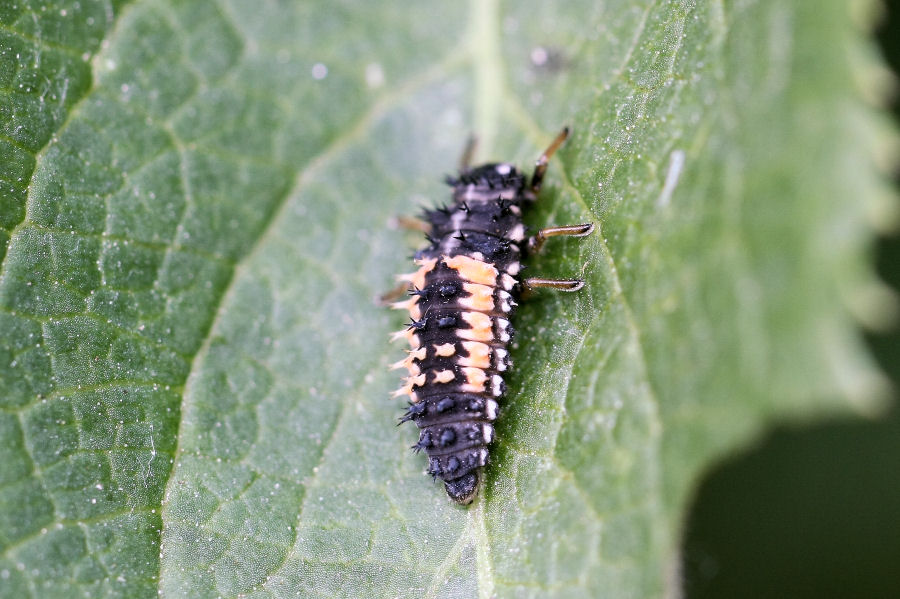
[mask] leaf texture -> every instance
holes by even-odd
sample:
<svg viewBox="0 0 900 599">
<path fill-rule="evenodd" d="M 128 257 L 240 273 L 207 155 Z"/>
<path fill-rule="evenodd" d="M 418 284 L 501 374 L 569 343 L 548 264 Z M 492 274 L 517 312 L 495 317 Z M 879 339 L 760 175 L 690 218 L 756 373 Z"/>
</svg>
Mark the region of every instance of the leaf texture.
<svg viewBox="0 0 900 599">
<path fill-rule="evenodd" d="M 843 301 L 868 280 L 866 210 L 884 194 L 870 149 L 881 135 L 858 90 L 858 72 L 874 65 L 844 3 L 761 0 L 472 3 L 33 1 L 0 6 L 0 461 L 0 596 L 29 597 L 647 597 L 678 593 L 674 571 L 681 513 L 700 472 L 776 420 L 873 407 L 880 380 L 860 347 Z M 576 295 L 537 294 L 520 312 L 510 388 L 481 497 L 469 510 L 452 505 L 423 472 L 424 461 L 406 450 L 415 433 L 392 426 L 402 407 L 386 399 L 396 380 L 384 367 L 397 358 L 386 337 L 401 321 L 373 301 L 408 264 L 414 238 L 390 228 L 391 217 L 449 198 L 440 176 L 451 171 L 470 131 L 480 134 L 479 159 L 514 160 L 526 167 L 565 123 L 575 131 L 553 162 L 529 226 L 594 221 L 599 232 L 585 241 L 552 241 L 528 268 L 547 277 L 584 274 L 588 285 Z"/>
</svg>

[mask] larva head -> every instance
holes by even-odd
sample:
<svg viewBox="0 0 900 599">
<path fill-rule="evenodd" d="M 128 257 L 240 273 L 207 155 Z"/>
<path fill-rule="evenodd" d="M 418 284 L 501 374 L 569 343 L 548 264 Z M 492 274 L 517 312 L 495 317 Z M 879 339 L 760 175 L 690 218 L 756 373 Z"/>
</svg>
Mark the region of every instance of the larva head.
<svg viewBox="0 0 900 599">
<path fill-rule="evenodd" d="M 476 167 L 464 173 L 463 177 L 467 178 L 477 185 L 485 185 L 498 188 L 515 187 L 519 184 L 524 185 L 524 176 L 514 165 L 507 163 L 488 163 Z"/>
<path fill-rule="evenodd" d="M 448 496 L 461 505 L 467 505 L 471 503 L 478 492 L 479 483 L 478 470 L 469 473 L 459 478 L 447 481 L 445 485 Z"/>
<path fill-rule="evenodd" d="M 521 202 L 526 184 L 526 177 L 514 165 L 507 163 L 489 163 L 480 165 L 460 173 L 458 178 L 451 178 L 447 180 L 454 188 L 454 200 L 458 203 L 465 201 L 494 200 L 501 197 L 509 201 Z"/>
</svg>

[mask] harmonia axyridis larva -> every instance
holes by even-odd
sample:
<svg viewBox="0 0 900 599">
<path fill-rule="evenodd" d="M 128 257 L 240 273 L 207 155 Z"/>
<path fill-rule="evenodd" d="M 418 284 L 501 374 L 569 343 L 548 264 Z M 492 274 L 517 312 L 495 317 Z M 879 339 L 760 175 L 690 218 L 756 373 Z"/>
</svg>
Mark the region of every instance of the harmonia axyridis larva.
<svg viewBox="0 0 900 599">
<path fill-rule="evenodd" d="M 405 221 L 405 225 L 425 231 L 429 245 L 415 254 L 416 272 L 398 277 L 404 284 L 398 292 L 408 291 L 410 298 L 391 305 L 409 312 L 411 320 L 407 328 L 393 335 L 397 339 L 407 339 L 411 347 L 407 357 L 392 366 L 407 369 L 409 374 L 394 396 L 409 396 L 409 409 L 400 421 L 413 420 L 421 430 L 415 451 L 425 450 L 429 460 L 428 473 L 444 480 L 448 495 L 458 503 L 469 504 L 478 492 L 480 468 L 487 463 L 501 397 L 505 390 L 503 375 L 511 366 L 507 348 L 514 333 L 510 323 L 516 304 L 515 298 L 524 290 L 542 287 L 575 292 L 584 285 L 581 279 L 519 278 L 523 256 L 538 251 L 546 239 L 553 236 L 587 236 L 594 230 L 592 223 L 546 228 L 527 238 L 521 210 L 536 200 L 549 160 L 568 135 L 568 128 L 561 132 L 538 160 L 531 181 L 511 163 L 491 163 L 471 168 L 468 164 L 475 148 L 472 140 L 464 153 L 458 177 L 446 179 L 452 190 L 453 205 L 425 211 L 421 221 Z"/>
</svg>

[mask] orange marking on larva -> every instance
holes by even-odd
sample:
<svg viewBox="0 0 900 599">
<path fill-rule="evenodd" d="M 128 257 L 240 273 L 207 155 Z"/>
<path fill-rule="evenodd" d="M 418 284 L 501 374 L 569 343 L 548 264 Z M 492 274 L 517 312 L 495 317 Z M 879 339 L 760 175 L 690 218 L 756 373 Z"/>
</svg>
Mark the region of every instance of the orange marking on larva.
<svg viewBox="0 0 900 599">
<path fill-rule="evenodd" d="M 391 341 L 395 341 L 405 339 L 408 341 L 411 348 L 415 349 L 419 348 L 421 344 L 415 334 L 415 331 L 411 329 L 405 329 L 391 334 Z"/>
<path fill-rule="evenodd" d="M 460 357 L 457 363 L 461 366 L 469 366 L 487 370 L 490 366 L 491 347 L 486 344 L 472 341 L 465 341 L 461 344 L 468 353 L 468 357 Z"/>
<path fill-rule="evenodd" d="M 415 296 L 405 300 L 391 303 L 390 306 L 392 309 L 405 310 L 409 310 L 412 306 L 416 304 L 419 298 Z"/>
<path fill-rule="evenodd" d="M 390 397 L 395 398 L 399 397 L 403 395 L 412 394 L 412 387 L 408 385 L 403 387 L 399 388 L 393 392 Z"/>
<path fill-rule="evenodd" d="M 443 370 L 435 373 L 433 382 L 438 383 L 447 383 L 451 382 L 455 379 L 455 375 L 453 371 L 449 370 Z"/>
<path fill-rule="evenodd" d="M 481 312 L 462 312 L 461 317 L 470 325 L 471 329 L 458 329 L 456 332 L 458 337 L 465 340 L 489 342 L 493 340 L 493 335 L 491 318 L 487 315 Z"/>
<path fill-rule="evenodd" d="M 410 338 L 409 337 L 410 331 L 407 329 L 402 329 L 402 330 L 391 333 L 390 338 L 391 341 L 396 341 Z"/>
<path fill-rule="evenodd" d="M 457 270 L 462 278 L 466 281 L 479 284 L 494 286 L 498 275 L 497 269 L 492 265 L 472 258 L 464 255 L 458 255 L 451 258 L 444 258 L 444 263 L 449 267 Z"/>
<path fill-rule="evenodd" d="M 411 374 L 416 375 L 420 373 L 418 366 L 414 364 L 414 360 L 424 360 L 426 355 L 426 348 L 420 348 L 415 350 L 408 350 L 408 356 L 402 360 L 394 363 L 389 367 L 392 370 L 403 368 L 407 368 Z M 415 368 L 415 372 L 413 372 L 413 367 Z"/>
<path fill-rule="evenodd" d="M 455 345 L 451 343 L 445 343 L 447 344 L 438 345 L 434 346 L 435 355 L 441 357 L 447 357 L 451 356 L 455 354 Z"/>
<path fill-rule="evenodd" d="M 408 395 L 409 399 L 412 403 L 418 403 L 419 399 L 417 395 L 413 390 L 412 385 L 407 385 L 394 391 L 391 396 L 393 398 L 399 397 L 403 395 Z"/>
<path fill-rule="evenodd" d="M 464 291 L 468 292 L 471 296 L 459 299 L 459 304 L 463 307 L 479 311 L 488 312 L 494 310 L 494 300 L 493 296 L 494 288 L 490 286 L 472 283 L 465 283 L 463 286 Z"/>
<path fill-rule="evenodd" d="M 421 371 L 418 365 L 414 361 L 412 354 L 405 359 L 392 364 L 391 369 L 395 369 L 406 368 L 410 375 L 414 376 L 419 375 Z"/>
<path fill-rule="evenodd" d="M 465 367 L 461 369 L 463 374 L 466 378 L 466 383 L 461 387 L 463 391 L 468 392 L 480 393 L 484 391 L 485 383 L 487 382 L 488 378 L 486 374 L 482 369 L 473 367 Z"/>
<path fill-rule="evenodd" d="M 406 378 L 407 386 L 411 388 L 414 387 L 421 387 L 425 385 L 426 379 L 426 374 L 419 374 L 417 375 L 412 375 Z"/>
<path fill-rule="evenodd" d="M 407 310 L 412 318 L 418 321 L 421 317 L 421 310 L 418 305 L 419 297 L 415 296 L 407 300 L 396 302 L 390 305 L 391 308 L 396 309 Z"/>
<path fill-rule="evenodd" d="M 424 259 L 416 260 L 415 263 L 421 267 L 414 273 L 399 275 L 397 276 L 397 280 L 410 282 L 414 288 L 419 289 L 424 288 L 426 275 L 433 270 L 437 262 L 437 258 L 433 258 L 429 259 Z"/>
</svg>

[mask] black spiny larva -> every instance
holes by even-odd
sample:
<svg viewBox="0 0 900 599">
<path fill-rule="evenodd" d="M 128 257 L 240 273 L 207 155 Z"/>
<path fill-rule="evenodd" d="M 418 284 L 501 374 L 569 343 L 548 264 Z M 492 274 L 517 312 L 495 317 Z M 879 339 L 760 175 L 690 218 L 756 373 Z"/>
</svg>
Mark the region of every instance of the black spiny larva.
<svg viewBox="0 0 900 599">
<path fill-rule="evenodd" d="M 399 292 L 408 291 L 410 298 L 391 305 L 409 311 L 411 323 L 394 337 L 408 340 L 411 347 L 407 357 L 392 367 L 408 369 L 409 375 L 393 396 L 409 395 L 409 408 L 400 421 L 414 421 L 421 431 L 413 450 L 426 452 L 429 462 L 428 473 L 444 481 L 448 495 L 460 504 L 469 504 L 478 492 L 480 468 L 487 463 L 499 406 L 505 390 L 503 375 L 511 366 L 507 347 L 514 332 L 509 322 L 516 305 L 515 299 L 523 289 L 542 287 L 575 292 L 584 285 L 581 279 L 558 280 L 520 277 L 521 261 L 526 253 L 538 251 L 548 236 L 586 236 L 594 230 L 591 223 L 542 229 L 527 239 L 521 210 L 536 200 L 549 160 L 568 135 L 567 127 L 560 133 L 538 160 L 531 181 L 510 163 L 491 163 L 471 168 L 468 164 L 475 148 L 472 140 L 464 153 L 458 178 L 448 177 L 447 182 L 453 189 L 453 205 L 424 211 L 423 222 L 405 221 L 407 226 L 425 231 L 429 245 L 416 253 L 417 272 L 399 277 L 404 283 Z"/>
</svg>

